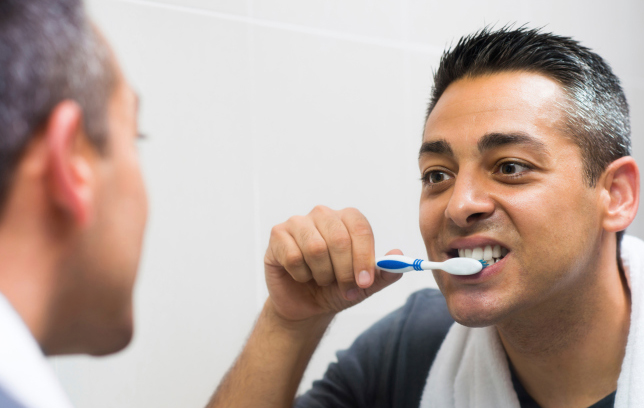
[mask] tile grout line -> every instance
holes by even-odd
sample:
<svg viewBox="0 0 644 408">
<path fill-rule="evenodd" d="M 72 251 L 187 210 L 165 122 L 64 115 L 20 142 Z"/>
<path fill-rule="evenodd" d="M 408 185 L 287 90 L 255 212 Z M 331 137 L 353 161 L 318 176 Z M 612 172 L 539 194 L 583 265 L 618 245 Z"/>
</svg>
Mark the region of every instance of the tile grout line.
<svg viewBox="0 0 644 408">
<path fill-rule="evenodd" d="M 248 24 L 260 27 L 294 32 L 316 36 L 351 42 L 376 46 L 428 54 L 442 54 L 444 47 L 423 44 L 415 42 L 391 40 L 341 32 L 331 30 L 315 28 L 300 25 L 260 19 L 254 17 L 242 16 L 202 9 L 200 8 L 161 3 L 151 0 L 111 0 L 126 3 L 143 5 L 181 12 L 212 17 L 224 20 Z"/>
<path fill-rule="evenodd" d="M 256 309 L 258 314 L 262 309 L 265 299 L 265 286 L 263 257 L 261 219 L 261 194 L 259 164 L 261 157 L 259 153 L 258 143 L 258 139 L 255 131 L 256 127 L 254 122 L 255 102 L 256 89 L 255 84 L 255 41 L 254 25 L 248 25 L 247 29 L 248 41 L 249 77 L 249 100 L 248 104 L 249 112 L 249 121 L 252 155 L 252 182 L 253 198 L 254 258 L 253 264 L 255 283 Z"/>
</svg>

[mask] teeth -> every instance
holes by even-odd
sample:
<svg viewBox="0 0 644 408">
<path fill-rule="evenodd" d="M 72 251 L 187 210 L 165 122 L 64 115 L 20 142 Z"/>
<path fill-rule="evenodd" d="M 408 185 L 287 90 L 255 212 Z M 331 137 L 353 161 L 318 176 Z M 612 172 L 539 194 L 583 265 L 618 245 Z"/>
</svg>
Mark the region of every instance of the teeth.
<svg viewBox="0 0 644 408">
<path fill-rule="evenodd" d="M 497 262 L 507 254 L 509 250 L 498 245 L 493 246 L 487 245 L 488 246 L 474 248 L 458 249 L 459 257 L 464 257 L 471 258 L 479 260 L 484 260 L 490 265 L 491 265 Z"/>
<path fill-rule="evenodd" d="M 486 245 L 483 251 L 483 258 L 481 259 L 487 260 L 491 260 L 493 257 L 493 251 L 491 246 L 490 245 Z"/>
</svg>

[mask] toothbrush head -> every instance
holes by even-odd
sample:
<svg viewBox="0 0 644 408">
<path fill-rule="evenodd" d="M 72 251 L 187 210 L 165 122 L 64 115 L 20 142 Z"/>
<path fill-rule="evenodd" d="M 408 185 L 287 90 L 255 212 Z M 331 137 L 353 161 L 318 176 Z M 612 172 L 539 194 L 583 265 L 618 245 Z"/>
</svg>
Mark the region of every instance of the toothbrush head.
<svg viewBox="0 0 644 408">
<path fill-rule="evenodd" d="M 478 261 L 482 264 L 482 268 L 484 268 L 490 265 L 485 261 L 484 260 L 480 260 Z"/>
</svg>

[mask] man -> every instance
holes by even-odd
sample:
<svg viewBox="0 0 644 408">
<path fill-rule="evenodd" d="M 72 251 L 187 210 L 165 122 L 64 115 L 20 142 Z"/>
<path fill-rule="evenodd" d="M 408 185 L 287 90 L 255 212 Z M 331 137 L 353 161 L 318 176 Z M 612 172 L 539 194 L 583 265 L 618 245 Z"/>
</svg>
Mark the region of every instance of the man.
<svg viewBox="0 0 644 408">
<path fill-rule="evenodd" d="M 485 259 L 492 265 L 471 276 L 453 276 L 438 270 L 433 272 L 441 292 L 426 289 L 411 296 L 407 304 L 368 330 L 328 368 L 327 375 L 294 403 L 298 407 L 594 407 L 623 406 L 642 406 L 634 368 L 636 336 L 629 338 L 632 299 L 628 279 L 632 282 L 634 306 L 639 285 L 639 256 L 644 244 L 631 237 L 623 241 L 625 268 L 619 250 L 623 231 L 634 219 L 639 200 L 639 170 L 630 153 L 628 106 L 618 80 L 601 58 L 573 40 L 534 30 L 505 28 L 495 31 L 486 29 L 465 38 L 445 53 L 437 70 L 419 157 L 421 177 L 420 228 L 430 259 L 440 261 L 459 256 Z M 264 264 L 269 297 L 245 348 L 213 398 L 211 407 L 252 406 L 290 406 L 306 365 L 334 315 L 393 283 L 399 277 L 374 269 L 374 239 L 368 222 L 355 208 L 336 211 L 317 206 L 308 216 L 295 217 L 273 228 Z M 633 310 L 633 324 L 637 324 L 640 311 Z"/>
<path fill-rule="evenodd" d="M 132 335 L 132 289 L 138 265 L 147 210 L 146 196 L 137 158 L 137 98 L 127 83 L 107 45 L 89 22 L 79 0 L 1 0 L 0 5 L 0 194 L 2 209 L 0 224 L 0 381 L 0 407 L 66 407 L 70 405 L 45 360 L 44 355 L 79 353 L 102 355 L 118 351 L 127 345 Z"/>
</svg>

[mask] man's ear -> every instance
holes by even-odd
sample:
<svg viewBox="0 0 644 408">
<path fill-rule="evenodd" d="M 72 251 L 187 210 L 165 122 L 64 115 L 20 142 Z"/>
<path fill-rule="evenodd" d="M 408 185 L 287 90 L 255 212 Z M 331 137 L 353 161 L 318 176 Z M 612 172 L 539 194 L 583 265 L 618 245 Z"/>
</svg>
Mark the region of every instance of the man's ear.
<svg viewBox="0 0 644 408">
<path fill-rule="evenodd" d="M 44 132 L 48 153 L 48 170 L 50 193 L 54 204 L 71 217 L 76 225 L 85 226 L 91 222 L 93 212 L 94 198 L 93 184 L 95 180 L 88 153 L 88 149 L 84 148 L 87 143 L 83 127 L 83 116 L 81 107 L 75 102 L 67 100 L 58 104 L 52 111 L 45 125 Z"/>
<path fill-rule="evenodd" d="M 631 223 L 635 217 L 639 203 L 639 169 L 634 159 L 630 156 L 626 156 L 612 162 L 604 172 L 604 176 L 599 182 L 603 181 L 604 197 L 604 211 L 603 226 L 606 231 L 613 232 L 621 231 L 627 228 Z"/>
</svg>

